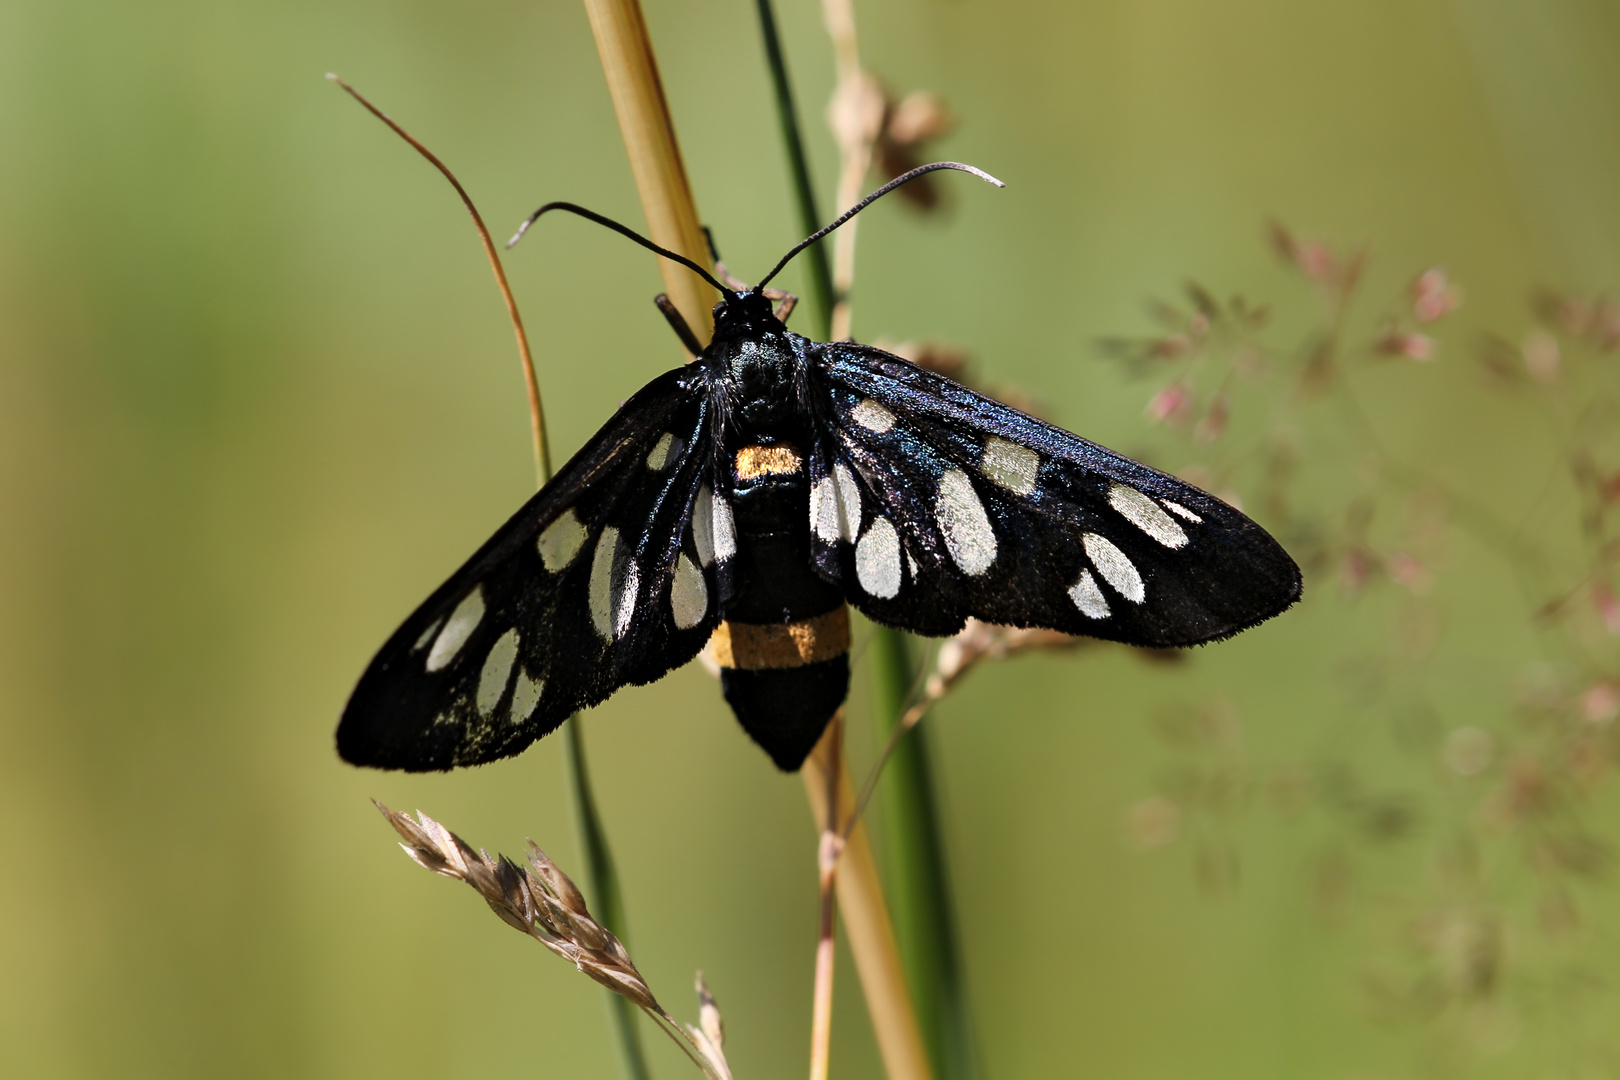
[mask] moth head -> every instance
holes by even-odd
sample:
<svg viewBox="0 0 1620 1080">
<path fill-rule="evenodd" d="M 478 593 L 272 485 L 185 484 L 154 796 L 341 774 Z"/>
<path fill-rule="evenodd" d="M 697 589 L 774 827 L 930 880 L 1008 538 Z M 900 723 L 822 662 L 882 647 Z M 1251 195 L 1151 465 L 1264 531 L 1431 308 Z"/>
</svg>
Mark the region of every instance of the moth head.
<svg viewBox="0 0 1620 1080">
<path fill-rule="evenodd" d="M 714 307 L 712 312 L 717 336 L 723 333 L 736 333 L 775 328 L 780 329 L 780 323 L 775 316 L 772 302 L 756 288 L 744 291 L 726 290 L 724 296 Z"/>
</svg>

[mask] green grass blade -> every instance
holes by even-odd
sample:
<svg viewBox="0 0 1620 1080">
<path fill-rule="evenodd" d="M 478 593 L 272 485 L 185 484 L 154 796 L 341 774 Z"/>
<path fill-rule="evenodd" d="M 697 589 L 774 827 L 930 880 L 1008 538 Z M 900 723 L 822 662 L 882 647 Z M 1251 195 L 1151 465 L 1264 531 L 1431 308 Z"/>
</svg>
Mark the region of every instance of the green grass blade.
<svg viewBox="0 0 1620 1080">
<path fill-rule="evenodd" d="M 980 1073 L 962 964 L 925 733 L 917 727 L 899 744 L 881 784 L 885 824 L 885 855 L 890 905 L 916 1011 L 937 1073 L 944 1080 L 976 1080 Z M 779 121 L 801 224 L 806 236 L 820 227 L 804 145 L 771 1 L 756 0 Z M 879 742 L 885 741 L 905 708 L 912 681 L 912 669 L 903 633 L 875 626 L 871 656 L 874 670 Z M 821 243 L 806 251 L 820 337 L 829 336 L 835 296 L 830 267 Z"/>
<path fill-rule="evenodd" d="M 627 941 L 627 928 L 622 895 L 611 852 L 590 782 L 585 755 L 580 717 L 576 714 L 565 723 L 568 770 L 582 847 L 585 855 L 589 902 L 598 921 L 623 941 Z M 637 1025 L 637 1009 L 630 1001 L 609 991 L 607 997 L 624 1073 L 631 1080 L 650 1080 L 650 1074 Z"/>
<path fill-rule="evenodd" d="M 940 1080 L 974 1080 L 981 1075 L 969 998 L 961 959 L 952 892 L 925 725 L 918 724 L 898 744 L 877 789 L 883 810 L 884 861 L 897 937 L 919 1020 Z M 914 679 L 906 635 L 886 627 L 874 626 L 870 654 L 873 662 L 875 731 L 879 746 L 885 744 L 906 707 Z"/>
<path fill-rule="evenodd" d="M 771 79 L 780 129 L 789 166 L 802 235 L 810 236 L 824 224 L 817 209 L 803 140 L 771 0 L 757 0 L 764 47 Z M 807 275 L 811 289 L 819 339 L 824 340 L 830 335 L 835 296 L 830 266 L 823 242 L 818 242 L 803 253 L 808 262 Z"/>
</svg>

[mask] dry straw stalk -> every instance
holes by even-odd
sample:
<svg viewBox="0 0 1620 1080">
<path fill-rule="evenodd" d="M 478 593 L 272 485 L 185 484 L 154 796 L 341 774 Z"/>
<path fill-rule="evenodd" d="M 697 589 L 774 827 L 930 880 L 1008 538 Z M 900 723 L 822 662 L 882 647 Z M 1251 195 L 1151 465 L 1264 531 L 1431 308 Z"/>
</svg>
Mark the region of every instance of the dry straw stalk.
<svg viewBox="0 0 1620 1080">
<path fill-rule="evenodd" d="M 652 240 L 706 268 L 712 261 L 693 199 L 638 0 L 584 0 Z M 688 270 L 666 259 L 659 260 L 667 294 L 700 340 L 706 341 L 712 329 L 711 308 L 719 298 L 712 287 Z"/>
<path fill-rule="evenodd" d="M 889 1080 L 930 1080 L 933 1074 L 907 985 L 895 936 L 883 893 L 877 866 L 864 823 L 856 820 L 848 832 L 837 868 L 836 890 L 840 911 Z M 856 806 L 848 773 L 834 747 L 842 718 L 830 726 L 801 771 L 818 829 L 828 830 L 828 766 L 836 759 L 838 775 L 838 823 L 849 822 Z"/>
<path fill-rule="evenodd" d="M 654 241 L 705 265 L 710 262 L 640 8 L 636 0 L 584 0 Z M 932 1076 L 887 911 L 877 867 L 864 829 L 857 827 L 838 866 L 837 897 L 880 1050 L 890 1080 L 929 1080 Z M 668 292 L 692 327 L 706 337 L 714 292 L 688 271 L 661 260 Z M 819 802 L 818 819 L 825 823 L 826 777 L 813 756 L 804 771 L 813 807 Z M 840 799 L 852 799 L 847 775 L 840 776 Z M 690 299 L 702 284 L 701 301 Z"/>
</svg>

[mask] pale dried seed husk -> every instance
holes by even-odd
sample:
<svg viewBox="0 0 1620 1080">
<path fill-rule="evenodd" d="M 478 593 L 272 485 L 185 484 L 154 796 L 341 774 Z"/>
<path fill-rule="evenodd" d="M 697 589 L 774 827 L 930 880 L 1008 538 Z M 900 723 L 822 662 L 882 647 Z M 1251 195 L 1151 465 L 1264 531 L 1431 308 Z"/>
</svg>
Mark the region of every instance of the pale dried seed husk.
<svg viewBox="0 0 1620 1080">
<path fill-rule="evenodd" d="M 716 1001 L 705 980 L 702 971 L 696 973 L 695 986 L 699 1001 L 700 1023 L 704 1034 L 718 1051 L 723 1049 L 725 1039 L 722 1017 Z"/>
<path fill-rule="evenodd" d="M 528 861 L 531 868 L 561 902 L 572 911 L 588 918 L 589 912 L 585 898 L 575 885 L 531 839 L 526 841 L 529 853 Z"/>
</svg>

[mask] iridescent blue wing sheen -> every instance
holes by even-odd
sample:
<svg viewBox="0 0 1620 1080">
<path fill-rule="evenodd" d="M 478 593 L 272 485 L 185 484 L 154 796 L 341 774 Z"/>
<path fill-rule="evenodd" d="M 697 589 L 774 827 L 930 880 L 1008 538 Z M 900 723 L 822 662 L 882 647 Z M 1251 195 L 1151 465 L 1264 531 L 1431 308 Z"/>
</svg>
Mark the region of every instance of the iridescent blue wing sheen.
<svg viewBox="0 0 1620 1080">
<path fill-rule="evenodd" d="M 810 454 L 813 557 L 821 573 L 840 583 L 851 603 L 878 622 L 929 635 L 953 634 L 968 617 L 1005 625 L 1049 628 L 1148 647 L 1187 646 L 1227 637 L 1283 611 L 1301 596 L 1300 570 L 1278 543 L 1250 518 L 1213 496 L 880 350 L 850 342 L 809 345 L 806 397 L 814 411 L 816 438 Z"/>
<path fill-rule="evenodd" d="M 372 660 L 344 710 L 337 735 L 339 753 L 353 764 L 422 771 L 486 762 L 515 754 L 580 709 L 600 702 L 621 686 L 649 682 L 696 656 L 718 621 L 728 555 L 735 549 L 728 506 L 713 495 L 715 407 L 704 372 L 690 366 L 660 376 L 630 399 L 569 463 L 404 622 Z"/>
</svg>

